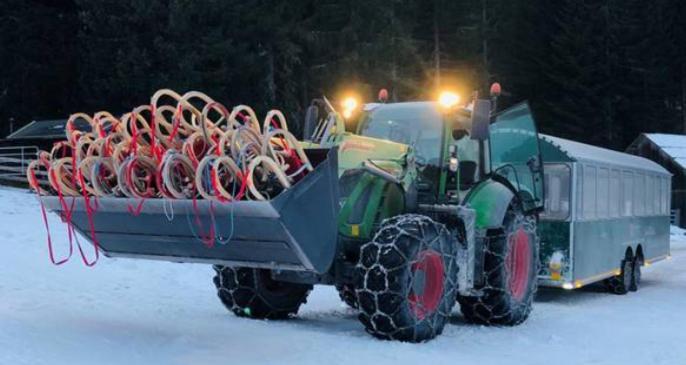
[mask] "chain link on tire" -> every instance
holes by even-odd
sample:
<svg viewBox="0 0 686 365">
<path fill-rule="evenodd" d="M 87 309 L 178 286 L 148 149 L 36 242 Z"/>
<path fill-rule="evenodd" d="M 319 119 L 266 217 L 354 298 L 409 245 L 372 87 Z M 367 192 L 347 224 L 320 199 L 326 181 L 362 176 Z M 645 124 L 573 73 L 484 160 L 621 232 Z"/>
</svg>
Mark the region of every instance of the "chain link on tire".
<svg viewBox="0 0 686 365">
<path fill-rule="evenodd" d="M 479 296 L 457 296 L 458 302 L 462 313 L 469 322 L 487 325 L 518 325 L 525 321 L 531 312 L 537 285 L 539 239 L 536 230 L 537 225 L 536 216 L 524 215 L 517 203 L 512 203 L 506 214 L 503 224 L 503 231 L 496 234 L 490 234 L 485 238 L 484 247 L 484 285 Z"/>
<path fill-rule="evenodd" d="M 445 226 L 421 215 L 408 214 L 394 217 L 383 221 L 380 228 L 372 241 L 361 247 L 360 258 L 355 271 L 355 291 L 359 305 L 359 319 L 369 333 L 379 338 L 415 342 L 425 341 L 433 338 L 442 332 L 454 304 L 457 286 L 457 244 Z"/>
<path fill-rule="evenodd" d="M 264 319 L 284 319 L 295 315 L 302 304 L 306 302 L 307 297 L 312 288 L 311 285 L 283 282 L 272 280 L 270 270 L 246 268 L 238 268 L 217 265 L 213 266 L 216 273 L 213 280 L 218 292 L 218 296 L 226 308 L 239 316 Z"/>
</svg>

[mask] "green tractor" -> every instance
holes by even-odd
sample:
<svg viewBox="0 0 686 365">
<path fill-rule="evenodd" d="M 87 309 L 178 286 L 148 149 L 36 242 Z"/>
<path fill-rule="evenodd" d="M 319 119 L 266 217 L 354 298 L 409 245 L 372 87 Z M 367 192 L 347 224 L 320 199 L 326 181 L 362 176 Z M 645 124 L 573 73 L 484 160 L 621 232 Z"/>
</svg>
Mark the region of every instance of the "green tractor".
<svg viewBox="0 0 686 365">
<path fill-rule="evenodd" d="M 128 198 L 98 198 L 98 212 L 90 215 L 85 200 L 75 197 L 69 212 L 65 212 L 58 197 L 43 197 L 44 206 L 68 218 L 83 237 L 98 237 L 99 249 L 107 256 L 212 264 L 216 272 L 214 279 L 222 303 L 236 315 L 254 318 L 287 318 L 297 313 L 315 284 L 335 285 L 342 299 L 359 313 L 359 319 L 369 333 L 380 338 L 416 342 L 428 340 L 441 333 L 457 301 L 467 321 L 489 325 L 517 325 L 528 318 L 537 284 L 538 250 L 537 221 L 543 205 L 543 173 L 536 127 L 527 103 L 494 114 L 495 99 L 473 101 L 469 107 L 456 106 L 454 95 L 437 102 L 369 103 L 357 109 L 349 102 L 341 114 L 325 99 L 313 104 L 307 113 L 305 151 L 315 169 L 270 201 L 237 201 L 219 205 L 207 200 L 149 199 L 134 218 L 128 211 L 140 203 Z M 198 242 L 198 225 L 215 228 L 212 249 Z"/>
<path fill-rule="evenodd" d="M 492 113 L 494 100 L 475 100 L 471 109 L 438 102 L 375 103 L 365 105 L 357 112 L 352 101 L 342 115 L 325 100 L 308 110 L 309 147 L 337 148 L 340 203 L 337 219 L 337 242 L 321 242 L 321 245 L 336 245 L 335 259 L 329 271 L 323 275 L 306 275 L 217 265 L 216 285 L 223 303 L 238 315 L 262 318 L 284 318 L 296 313 L 315 282 L 335 285 L 343 301 L 359 311 L 359 319 L 369 333 L 380 338 L 407 341 L 424 341 L 441 334 L 456 300 L 468 322 L 490 325 L 516 325 L 528 318 L 537 284 L 538 254 L 537 219 L 543 204 L 543 174 L 536 127 L 528 106 L 522 104 L 497 114 Z M 317 118 L 320 108 L 325 110 L 325 118 Z"/>
</svg>

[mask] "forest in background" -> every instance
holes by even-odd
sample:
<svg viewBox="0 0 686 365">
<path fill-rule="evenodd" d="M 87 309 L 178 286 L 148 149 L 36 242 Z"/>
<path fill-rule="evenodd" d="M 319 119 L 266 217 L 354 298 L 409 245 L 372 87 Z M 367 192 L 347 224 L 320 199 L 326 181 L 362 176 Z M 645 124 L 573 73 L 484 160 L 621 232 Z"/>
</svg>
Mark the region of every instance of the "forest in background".
<svg viewBox="0 0 686 365">
<path fill-rule="evenodd" d="M 456 89 L 465 98 L 474 90 L 486 92 L 491 81 L 503 84 L 503 105 L 530 100 L 541 132 L 622 150 L 641 132 L 685 133 L 686 127 L 686 21 L 686 3 L 682 0 L 306 0 L 3 0 L 0 4 L 0 136 L 9 133 L 11 119 L 14 129 L 34 119 L 65 118 L 73 112 L 107 110 L 120 114 L 148 101 L 155 89 L 200 90 L 226 105 L 248 104 L 261 111 L 274 107 L 285 110 L 296 130 L 311 99 L 325 95 L 335 98 L 343 91 L 352 91 L 372 102 L 379 88 L 388 88 L 392 100 L 434 99 L 437 88 Z"/>
</svg>

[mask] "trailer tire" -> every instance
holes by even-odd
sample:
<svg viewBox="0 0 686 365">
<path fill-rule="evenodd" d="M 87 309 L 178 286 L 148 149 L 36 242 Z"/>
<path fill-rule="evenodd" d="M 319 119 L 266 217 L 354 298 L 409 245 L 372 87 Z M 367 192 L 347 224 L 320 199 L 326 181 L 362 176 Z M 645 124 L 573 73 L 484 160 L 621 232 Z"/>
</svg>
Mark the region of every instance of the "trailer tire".
<svg viewBox="0 0 686 365">
<path fill-rule="evenodd" d="M 413 214 L 406 214 L 384 220 L 372 241 L 363 245 L 360 249 L 360 258 L 355 270 L 355 285 L 359 308 L 359 319 L 369 333 L 378 338 L 411 342 L 427 341 L 439 335 L 447 322 L 455 300 L 457 285 L 457 244 L 445 226 L 425 216 Z"/>
<path fill-rule="evenodd" d="M 486 325 L 502 325 L 511 326 L 520 324 L 527 319 L 532 309 L 533 301 L 537 287 L 537 282 L 539 241 L 537 233 L 537 220 L 535 216 L 529 215 L 524 215 L 518 203 L 514 201 L 506 213 L 501 232 L 490 234 L 486 237 L 484 261 L 484 275 L 485 283 L 479 296 L 457 296 L 461 311 L 468 322 Z"/>
<path fill-rule="evenodd" d="M 218 292 L 218 296 L 226 308 L 238 316 L 262 319 L 285 319 L 295 315 L 302 304 L 306 302 L 307 297 L 312 288 L 312 285 L 276 281 L 272 279 L 270 270 L 213 265 L 216 272 L 213 280 Z"/>
<path fill-rule="evenodd" d="M 621 261 L 620 266 L 620 274 L 609 278 L 605 280 L 605 285 L 608 291 L 615 294 L 620 295 L 624 295 L 631 291 L 631 286 L 633 278 L 633 263 L 634 261 L 629 254 L 625 259 Z"/>
<path fill-rule="evenodd" d="M 336 284 L 335 286 L 340 298 L 345 304 L 354 309 L 357 309 L 358 307 L 357 297 L 353 286 L 349 284 Z"/>
<path fill-rule="evenodd" d="M 635 257 L 633 261 L 632 262 L 632 277 L 631 281 L 630 290 L 634 292 L 638 291 L 642 277 L 641 269 L 642 263 L 639 257 Z"/>
</svg>

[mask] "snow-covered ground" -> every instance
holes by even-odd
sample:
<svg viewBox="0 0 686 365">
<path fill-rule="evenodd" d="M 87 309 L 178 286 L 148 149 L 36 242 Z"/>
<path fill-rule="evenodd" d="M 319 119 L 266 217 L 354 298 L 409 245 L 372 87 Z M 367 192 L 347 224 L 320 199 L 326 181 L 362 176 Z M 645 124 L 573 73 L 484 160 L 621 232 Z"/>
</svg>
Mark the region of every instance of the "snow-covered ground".
<svg viewBox="0 0 686 365">
<path fill-rule="evenodd" d="M 78 257 L 59 268 L 48 262 L 45 234 L 38 204 L 32 195 L 20 190 L 0 187 L 0 365 L 37 364 L 293 364 L 481 364 L 686 364 L 686 236 L 678 229 L 673 230 L 673 258 L 645 269 L 641 291 L 624 296 L 611 295 L 593 288 L 576 291 L 541 290 L 530 320 L 515 328 L 490 328 L 466 324 L 457 310 L 442 336 L 425 344 L 409 344 L 376 340 L 364 332 L 353 311 L 343 306 L 332 287 L 316 287 L 297 319 L 285 321 L 262 321 L 236 318 L 224 309 L 217 298 L 211 281 L 212 271 L 209 266 L 103 258 L 95 268 L 85 268 Z M 52 215 L 50 221 L 56 248 L 64 250 L 67 241 L 63 225 Z"/>
</svg>

